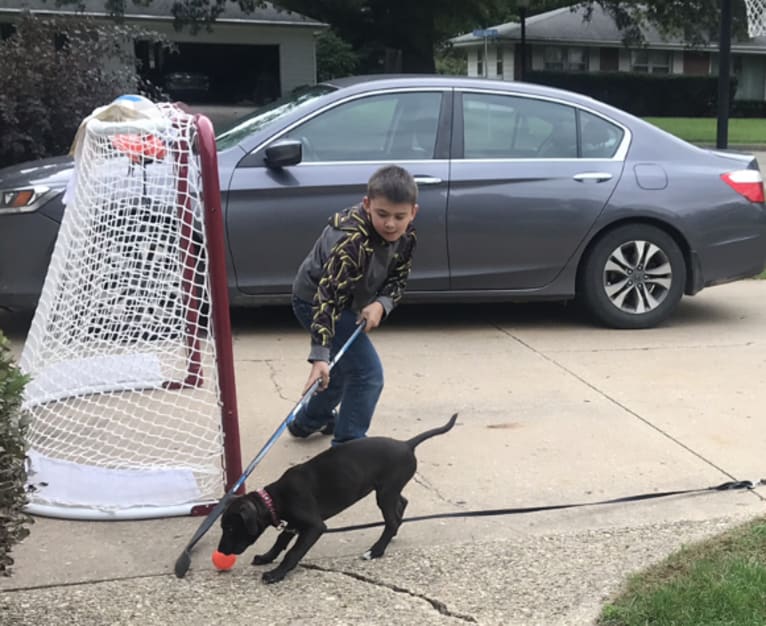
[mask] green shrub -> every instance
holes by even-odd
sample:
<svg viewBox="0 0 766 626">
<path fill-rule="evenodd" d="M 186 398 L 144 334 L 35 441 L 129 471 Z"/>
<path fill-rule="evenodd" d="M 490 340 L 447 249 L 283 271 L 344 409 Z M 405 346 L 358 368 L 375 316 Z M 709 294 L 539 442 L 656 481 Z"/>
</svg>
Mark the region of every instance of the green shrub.
<svg viewBox="0 0 766 626">
<path fill-rule="evenodd" d="M 12 546 L 30 533 L 26 525 L 32 524 L 32 519 L 22 511 L 26 502 L 25 437 L 27 424 L 25 414 L 20 410 L 23 390 L 27 379 L 13 363 L 5 336 L 0 332 L 0 574 L 9 576 L 13 560 L 10 555 Z"/>
<path fill-rule="evenodd" d="M 327 80 L 354 74 L 359 64 L 359 57 L 350 44 L 344 40 L 331 30 L 325 30 L 316 36 L 317 80 L 321 82 Z"/>
<path fill-rule="evenodd" d="M 140 93 L 156 97 L 151 88 L 138 77 L 134 52 L 134 40 L 162 41 L 156 33 L 114 23 L 98 23 L 88 18 L 39 18 L 25 13 L 16 25 L 16 30 L 10 37 L 0 42 L 0 116 L 0 166 L 43 157 L 67 153 L 76 130 L 82 119 L 95 108 L 109 103 L 117 96 L 127 93 Z"/>
</svg>

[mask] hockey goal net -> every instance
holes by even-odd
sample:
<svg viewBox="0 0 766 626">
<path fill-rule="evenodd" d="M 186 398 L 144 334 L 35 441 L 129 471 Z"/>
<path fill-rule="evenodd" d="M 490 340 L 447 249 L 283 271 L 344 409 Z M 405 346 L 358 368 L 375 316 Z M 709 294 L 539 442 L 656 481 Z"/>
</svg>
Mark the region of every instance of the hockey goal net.
<svg viewBox="0 0 766 626">
<path fill-rule="evenodd" d="M 40 299 L 19 364 L 30 377 L 23 403 L 31 417 L 28 439 L 30 513 L 78 519 L 130 519 L 189 514 L 212 503 L 241 473 L 217 160 L 212 126 L 206 117 L 188 115 L 173 105 L 152 105 L 151 117 L 125 120 L 91 119 L 83 126 L 65 211 Z"/>
</svg>

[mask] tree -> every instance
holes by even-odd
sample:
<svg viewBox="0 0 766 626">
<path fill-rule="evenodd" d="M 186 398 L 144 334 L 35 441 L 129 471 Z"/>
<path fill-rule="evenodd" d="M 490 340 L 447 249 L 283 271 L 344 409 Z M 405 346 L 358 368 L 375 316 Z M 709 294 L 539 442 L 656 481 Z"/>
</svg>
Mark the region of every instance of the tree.
<svg viewBox="0 0 766 626">
<path fill-rule="evenodd" d="M 720 0 L 652 0 L 643 2 L 619 0 L 587 0 L 590 11 L 598 5 L 614 18 L 617 25 L 624 33 L 624 42 L 638 44 L 643 42 L 642 29 L 653 25 L 659 32 L 669 35 L 678 35 L 691 45 L 696 45 L 718 40 L 720 29 Z M 733 1 L 733 33 L 741 37 L 746 33 L 745 5 L 743 0 Z"/>
<path fill-rule="evenodd" d="M 331 30 L 327 30 L 320 33 L 316 39 L 317 73 L 317 79 L 321 81 L 354 74 L 359 63 L 359 58 L 350 44 L 339 37 Z"/>
<path fill-rule="evenodd" d="M 157 99 L 158 93 L 151 93 L 149 87 L 138 76 L 131 47 L 124 44 L 137 38 L 149 41 L 161 41 L 161 37 L 155 33 L 125 26 L 104 27 L 86 19 L 44 19 L 25 14 L 18 23 L 14 35 L 0 42 L 0 84 L 13 87 L 0 91 L 0 166 L 46 156 L 66 153 L 80 121 L 95 108 L 125 93 L 145 93 Z M 110 63 L 94 63 L 93 59 L 109 59 Z"/>
</svg>

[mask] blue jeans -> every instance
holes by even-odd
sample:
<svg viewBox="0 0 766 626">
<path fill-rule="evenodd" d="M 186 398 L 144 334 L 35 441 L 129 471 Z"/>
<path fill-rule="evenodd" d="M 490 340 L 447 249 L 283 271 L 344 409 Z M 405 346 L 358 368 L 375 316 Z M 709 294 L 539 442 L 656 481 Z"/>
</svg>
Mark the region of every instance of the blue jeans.
<svg viewBox="0 0 766 626">
<path fill-rule="evenodd" d="M 339 405 L 332 444 L 365 437 L 384 384 L 382 364 L 374 347 L 367 334 L 362 331 L 331 371 L 329 388 L 316 394 L 301 410 L 295 418 L 296 424 L 309 431 L 320 430 L 332 417 L 332 410 Z M 356 328 L 357 315 L 352 310 L 344 310 L 335 325 L 335 334 L 331 348 L 331 356 L 335 355 Z M 303 327 L 308 330 L 312 320 L 312 304 L 294 296 L 292 303 L 294 314 Z"/>
</svg>

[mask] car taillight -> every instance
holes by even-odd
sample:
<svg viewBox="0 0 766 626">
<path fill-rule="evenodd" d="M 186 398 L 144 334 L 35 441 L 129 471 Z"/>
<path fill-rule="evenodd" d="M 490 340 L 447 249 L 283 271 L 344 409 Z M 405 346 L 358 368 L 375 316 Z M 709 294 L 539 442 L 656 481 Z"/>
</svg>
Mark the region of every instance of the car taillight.
<svg viewBox="0 0 766 626">
<path fill-rule="evenodd" d="M 764 189 L 763 178 L 759 170 L 745 169 L 722 174 L 721 177 L 727 184 L 737 192 L 752 202 L 764 203 Z"/>
</svg>

